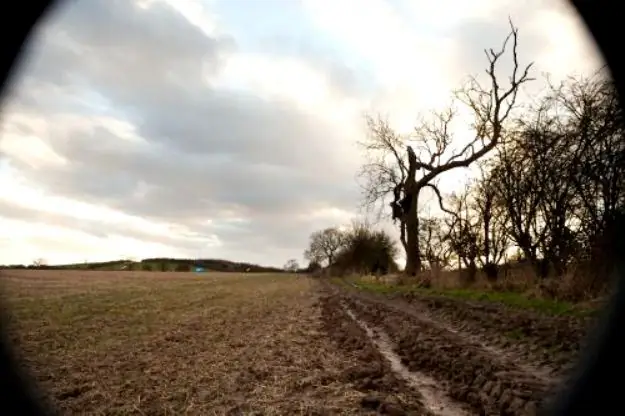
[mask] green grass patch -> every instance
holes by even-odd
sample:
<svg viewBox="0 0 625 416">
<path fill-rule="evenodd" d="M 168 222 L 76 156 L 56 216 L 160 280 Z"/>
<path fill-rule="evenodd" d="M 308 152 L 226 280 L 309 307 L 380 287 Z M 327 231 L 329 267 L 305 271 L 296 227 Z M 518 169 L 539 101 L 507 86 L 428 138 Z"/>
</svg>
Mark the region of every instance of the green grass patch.
<svg viewBox="0 0 625 416">
<path fill-rule="evenodd" d="M 443 291 L 434 291 L 434 293 L 455 298 L 477 301 L 482 301 L 502 304 L 508 306 L 524 309 L 528 309 L 551 315 L 567 315 L 580 313 L 580 311 L 575 305 L 569 302 L 538 298 L 529 298 L 521 293 L 509 292 L 481 291 L 468 289 L 454 289 Z"/>
<path fill-rule="evenodd" d="M 539 298 L 530 298 L 521 293 L 513 292 L 502 292 L 486 290 L 466 289 L 428 289 L 411 285 L 396 285 L 359 280 L 360 279 L 351 279 L 342 283 L 352 287 L 356 286 L 359 289 L 381 294 L 404 293 L 416 293 L 433 296 L 439 296 L 472 301 L 496 303 L 511 307 L 536 311 L 544 314 L 557 316 L 560 315 L 574 315 L 579 316 L 592 315 L 598 310 L 585 308 L 570 302 Z"/>
</svg>

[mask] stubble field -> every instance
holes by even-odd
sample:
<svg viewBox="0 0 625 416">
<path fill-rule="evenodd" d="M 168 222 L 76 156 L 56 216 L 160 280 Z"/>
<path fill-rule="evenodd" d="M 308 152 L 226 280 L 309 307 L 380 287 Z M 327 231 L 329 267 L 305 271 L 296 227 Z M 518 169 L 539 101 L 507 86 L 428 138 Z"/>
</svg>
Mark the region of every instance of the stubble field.
<svg viewBox="0 0 625 416">
<path fill-rule="evenodd" d="M 390 297 L 296 275 L 132 272 L 14 271 L 3 271 L 3 300 L 10 312 L 10 337 L 19 349 L 25 368 L 31 373 L 52 405 L 63 414 L 123 415 L 366 414 L 419 415 L 532 414 L 562 380 L 576 355 L 589 320 L 582 317 L 554 317 L 473 302 L 416 296 Z"/>
</svg>

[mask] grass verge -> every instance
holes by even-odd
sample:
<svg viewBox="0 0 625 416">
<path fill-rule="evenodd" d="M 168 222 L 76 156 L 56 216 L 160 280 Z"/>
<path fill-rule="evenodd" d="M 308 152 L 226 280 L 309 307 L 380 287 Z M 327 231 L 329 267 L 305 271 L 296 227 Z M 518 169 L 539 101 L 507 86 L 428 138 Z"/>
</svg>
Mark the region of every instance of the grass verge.
<svg viewBox="0 0 625 416">
<path fill-rule="evenodd" d="M 370 292 L 383 294 L 410 293 L 420 294 L 428 296 L 437 296 L 470 301 L 495 303 L 514 308 L 530 310 L 553 316 L 569 315 L 578 316 L 596 315 L 598 309 L 563 301 L 529 297 L 517 292 L 504 292 L 488 290 L 464 289 L 437 289 L 418 287 L 414 285 L 399 285 L 374 282 L 358 278 L 341 279 L 334 278 L 333 283 Z"/>
</svg>

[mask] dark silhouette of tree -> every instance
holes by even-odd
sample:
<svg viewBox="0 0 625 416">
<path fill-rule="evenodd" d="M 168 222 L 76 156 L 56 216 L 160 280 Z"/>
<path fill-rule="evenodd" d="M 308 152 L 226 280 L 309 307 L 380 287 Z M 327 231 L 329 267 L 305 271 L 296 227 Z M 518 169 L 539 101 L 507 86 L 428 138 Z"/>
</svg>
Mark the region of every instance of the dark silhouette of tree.
<svg viewBox="0 0 625 416">
<path fill-rule="evenodd" d="M 376 230 L 367 222 L 354 222 L 350 228 L 344 232 L 343 242 L 341 247 L 332 266 L 338 274 L 356 273 L 363 274 L 386 274 L 392 272 L 396 272 L 398 268 L 395 261 L 398 252 L 396 244 L 392 237 L 382 230 Z"/>
<path fill-rule="evenodd" d="M 42 268 L 48 265 L 45 259 L 41 258 L 38 258 L 33 261 L 32 266 L 36 268 Z"/>
<path fill-rule="evenodd" d="M 293 273 L 297 272 L 299 269 L 299 263 L 294 259 L 289 259 L 284 266 L 284 270 L 288 272 Z"/>
<path fill-rule="evenodd" d="M 426 262 L 431 269 L 442 268 L 449 266 L 449 262 L 453 251 L 449 242 L 449 234 L 447 233 L 441 218 L 433 217 L 424 217 L 419 219 L 420 229 L 419 235 L 420 243 L 419 243 L 422 248 L 422 262 Z"/>
<path fill-rule="evenodd" d="M 520 86 L 531 80 L 529 73 L 532 64 L 521 67 L 517 58 L 518 30 L 510 21 L 511 30 L 499 50 L 486 50 L 488 83 L 483 85 L 476 77 L 471 77 L 466 85 L 456 93 L 457 99 L 471 110 L 474 116 L 473 128 L 475 137 L 461 149 L 454 152 L 451 125 L 456 113 L 453 106 L 441 112 L 433 112 L 426 117 L 421 118 L 410 136 L 404 137 L 393 131 L 388 122 L 380 117 L 367 117 L 367 123 L 370 135 L 361 144 L 368 158 L 359 175 L 364 181 L 364 202 L 368 207 L 385 201 L 387 196 L 392 193 L 393 218 L 399 221 L 401 242 L 406 252 L 406 274 L 415 275 L 420 270 L 422 257 L 419 242 L 419 223 L 418 208 L 421 191 L 428 186 L 440 197 L 440 193 L 433 182 L 440 175 L 453 169 L 467 167 L 487 154 L 499 144 L 507 121 L 515 107 Z M 496 69 L 510 42 L 513 67 L 505 88 Z"/>
<path fill-rule="evenodd" d="M 481 176 L 475 184 L 472 190 L 473 202 L 473 209 L 477 218 L 476 242 L 478 247 L 478 260 L 479 264 L 489 280 L 493 281 L 497 279 L 498 275 L 498 264 L 502 261 L 509 246 L 509 239 L 507 231 L 507 218 L 501 206 L 497 204 L 497 195 L 493 177 L 486 171 L 484 165 L 481 168 Z"/>
<path fill-rule="evenodd" d="M 315 273 L 320 271 L 321 269 L 322 271 L 322 267 L 320 263 L 314 261 L 310 261 L 308 265 L 305 270 L 306 273 Z"/>
<path fill-rule="evenodd" d="M 304 258 L 310 262 L 315 262 L 321 264 L 325 263 L 331 266 L 334 262 L 336 254 L 342 246 L 344 234 L 336 228 L 332 227 L 312 233 L 309 239 L 309 246 L 304 253 Z"/>
<path fill-rule="evenodd" d="M 495 192 L 494 206 L 501 210 L 501 217 L 505 219 L 505 229 L 510 239 L 523 253 L 524 258 L 531 263 L 537 276 L 545 278 L 552 274 L 559 276 L 564 275 L 573 263 L 591 262 L 594 275 L 605 275 L 610 266 L 606 261 L 610 224 L 623 209 L 625 197 L 625 167 L 622 116 L 617 104 L 615 91 L 610 81 L 600 73 L 586 78 L 569 78 L 556 86 L 550 84 L 547 92 L 516 119 L 515 128 L 506 135 L 504 145 L 499 147 L 490 165 L 488 173 L 480 182 L 484 188 Z"/>
<path fill-rule="evenodd" d="M 625 144 L 623 115 L 618 104 L 616 91 L 612 82 L 600 72 L 591 77 L 569 78 L 556 87 L 552 87 L 554 102 L 558 109 L 562 109 L 562 123 L 566 137 L 570 139 L 567 145 L 570 149 L 570 160 L 574 170 L 571 182 L 576 195 L 576 221 L 581 239 L 577 238 L 584 247 L 599 284 L 603 284 L 611 267 L 611 246 L 613 223 L 619 215 L 622 215 L 625 204 Z"/>
<path fill-rule="evenodd" d="M 462 192 L 452 194 L 449 198 L 447 214 L 449 214 L 446 221 L 447 229 L 447 236 L 451 249 L 455 254 L 459 262 L 459 266 L 463 266 L 467 269 L 467 273 L 465 277 L 466 283 L 470 283 L 475 280 L 477 269 L 477 260 L 480 252 L 478 244 L 479 242 L 479 219 L 471 206 L 470 199 L 470 188 L 468 187 Z"/>
</svg>

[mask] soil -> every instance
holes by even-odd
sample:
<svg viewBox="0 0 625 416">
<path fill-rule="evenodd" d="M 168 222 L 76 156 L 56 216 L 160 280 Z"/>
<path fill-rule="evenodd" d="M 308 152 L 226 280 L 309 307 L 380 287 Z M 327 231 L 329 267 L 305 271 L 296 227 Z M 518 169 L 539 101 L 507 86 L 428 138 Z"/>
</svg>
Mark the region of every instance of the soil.
<svg viewBox="0 0 625 416">
<path fill-rule="evenodd" d="M 210 274 L 199 276 L 181 273 L 11 271 L 3 273 L 4 293 L 0 300 L 9 302 L 10 335 L 25 365 L 51 404 L 64 414 L 166 414 L 365 415 L 369 414 L 447 416 L 492 415 L 533 415 L 561 383 L 580 347 L 589 320 L 578 317 L 552 317 L 490 304 L 424 296 L 391 296 L 369 293 L 319 280 L 286 275 Z"/>
<path fill-rule="evenodd" d="M 406 382 L 392 369 L 390 364 L 376 347 L 365 331 L 349 316 L 347 311 L 341 304 L 341 298 L 330 288 L 326 286 L 320 299 L 323 327 L 332 342 L 341 350 L 349 353 L 359 364 L 349 368 L 342 374 L 342 381 L 350 384 L 358 390 L 367 394 L 361 401 L 362 409 L 376 411 L 381 414 L 404 415 L 432 415 L 422 404 L 423 396 L 417 391 L 409 388 Z"/>
<path fill-rule="evenodd" d="M 388 366 L 361 328 L 334 303 L 324 299 L 318 285 L 311 279 L 280 275 L 160 273 L 156 272 L 103 272 L 65 273 L 42 271 L 4 272 L 2 302 L 6 300 L 10 307 L 9 335 L 24 365 L 49 405 L 65 415 L 274 415 L 428 415 L 419 392 L 411 390 Z"/>
<path fill-rule="evenodd" d="M 351 348 L 357 344 L 372 357 L 376 355 L 370 348 L 377 349 L 376 363 L 381 359 L 391 363 L 381 368 L 390 382 L 389 371 L 401 379 L 402 371 L 418 379 L 430 379 L 428 383 L 392 381 L 397 388 L 418 393 L 427 412 L 434 414 L 532 415 L 548 401 L 555 389 L 561 387 L 580 347 L 590 321 L 586 318 L 545 316 L 534 312 L 510 309 L 497 305 L 425 296 L 387 296 L 362 292 L 322 283 L 328 332 L 343 325 L 351 327 L 351 340 L 342 347 Z M 385 357 L 379 340 L 384 339 L 383 348 L 391 349 L 393 354 L 399 358 L 403 369 L 393 368 L 391 358 Z M 427 395 L 434 391 L 443 396 L 444 405 L 435 408 L 428 404 Z M 359 324 L 367 329 L 357 330 Z"/>
<path fill-rule="evenodd" d="M 567 315 L 561 316 L 549 316 L 529 310 L 512 309 L 499 304 L 463 301 L 441 297 L 407 294 L 401 297 L 415 309 L 428 311 L 429 315 L 446 322 L 454 322 L 456 329 L 473 334 L 479 334 L 490 344 L 511 350 L 542 366 L 551 368 L 555 376 L 568 370 L 577 357 L 577 353 L 582 349 L 585 336 L 594 321 L 593 318 Z"/>
</svg>

